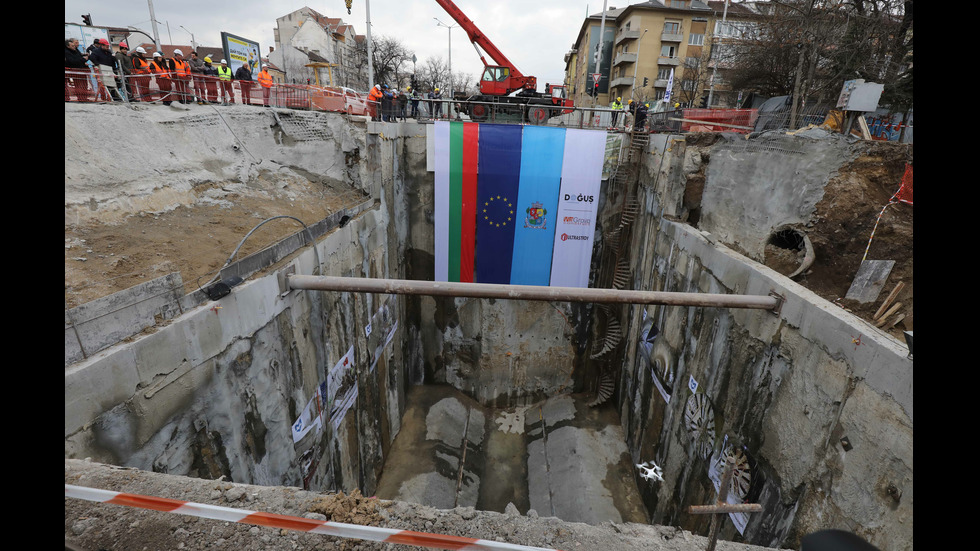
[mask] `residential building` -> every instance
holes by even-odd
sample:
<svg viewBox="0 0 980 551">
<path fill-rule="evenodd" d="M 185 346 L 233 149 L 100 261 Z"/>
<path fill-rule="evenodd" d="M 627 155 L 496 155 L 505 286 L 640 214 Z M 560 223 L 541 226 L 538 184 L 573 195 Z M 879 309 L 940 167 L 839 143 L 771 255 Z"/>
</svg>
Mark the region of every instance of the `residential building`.
<svg viewBox="0 0 980 551">
<path fill-rule="evenodd" d="M 355 33 L 353 26 L 346 24 L 339 18 L 329 18 L 306 6 L 276 19 L 278 24 L 274 31 L 275 48 L 269 54 L 269 60 L 283 71 L 285 84 L 305 84 L 318 82 L 322 85 L 344 86 L 360 90 L 368 89 L 366 69 L 367 61 L 363 37 Z"/>
<path fill-rule="evenodd" d="M 709 61 L 715 22 L 722 20 L 725 1 L 704 3 L 699 0 L 655 0 L 630 5 L 624 8 L 609 8 L 606 12 L 603 59 L 598 72 L 594 62 L 602 13 L 588 16 L 583 23 L 575 43 L 566 55 L 566 82 L 576 105 L 590 105 L 593 101 L 592 91 L 598 90 L 595 100 L 596 105 L 608 106 L 616 97 L 650 103 L 664 99 L 670 86 L 670 104 L 678 103 L 687 107 L 700 105 L 707 97 L 714 72 Z M 725 29 L 743 13 L 730 7 Z M 598 88 L 594 84 L 592 75 L 597 72 L 601 74 Z"/>
</svg>

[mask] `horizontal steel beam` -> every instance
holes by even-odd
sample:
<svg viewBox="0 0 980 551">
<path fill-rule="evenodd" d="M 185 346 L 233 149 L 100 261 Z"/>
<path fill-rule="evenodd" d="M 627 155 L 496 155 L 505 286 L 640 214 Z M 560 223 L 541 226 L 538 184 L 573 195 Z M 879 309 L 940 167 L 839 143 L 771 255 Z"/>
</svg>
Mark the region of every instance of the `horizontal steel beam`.
<svg viewBox="0 0 980 551">
<path fill-rule="evenodd" d="M 352 292 L 506 299 L 517 300 L 669 305 L 757 309 L 777 311 L 783 299 L 777 296 L 741 295 L 625 290 L 610 289 L 450 282 L 298 275 L 288 275 L 287 280 L 288 289 Z"/>
</svg>

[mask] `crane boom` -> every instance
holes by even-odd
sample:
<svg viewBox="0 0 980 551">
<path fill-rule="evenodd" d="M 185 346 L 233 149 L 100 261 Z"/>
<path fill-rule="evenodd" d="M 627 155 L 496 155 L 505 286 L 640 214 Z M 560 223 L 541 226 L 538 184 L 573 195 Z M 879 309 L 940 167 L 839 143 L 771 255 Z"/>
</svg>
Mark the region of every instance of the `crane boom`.
<svg viewBox="0 0 980 551">
<path fill-rule="evenodd" d="M 519 89 L 529 85 L 532 89 L 536 87 L 536 78 L 527 76 L 520 72 L 516 67 L 456 5 L 450 0 L 435 0 L 455 20 L 466 33 L 471 42 L 486 52 L 497 65 L 508 69 L 510 76 L 512 89 Z M 479 55 L 485 67 L 489 66 L 484 56 Z"/>
</svg>

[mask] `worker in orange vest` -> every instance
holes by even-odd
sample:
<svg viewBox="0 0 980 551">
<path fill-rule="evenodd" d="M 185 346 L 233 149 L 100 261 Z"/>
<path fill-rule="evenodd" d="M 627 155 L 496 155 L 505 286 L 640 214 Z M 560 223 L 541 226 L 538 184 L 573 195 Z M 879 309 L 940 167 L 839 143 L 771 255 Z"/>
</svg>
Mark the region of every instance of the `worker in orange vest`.
<svg viewBox="0 0 980 551">
<path fill-rule="evenodd" d="M 164 105 L 170 105 L 172 101 L 171 93 L 172 85 L 169 63 L 165 60 L 160 52 L 154 52 L 152 61 L 149 65 L 151 74 L 155 77 L 157 85 L 160 91 L 161 99 Z M 149 100 L 153 100 L 152 93 Z"/>
<path fill-rule="evenodd" d="M 376 84 L 369 93 L 368 97 L 368 101 L 371 114 L 372 120 L 379 121 L 380 119 L 378 115 L 379 109 L 383 95 L 380 85 Z"/>
<path fill-rule="evenodd" d="M 261 69 L 257 76 L 257 80 L 262 88 L 263 98 L 263 105 L 267 107 L 269 106 L 270 93 L 273 85 L 273 81 L 272 77 L 268 71 L 268 64 L 262 64 Z"/>
<path fill-rule="evenodd" d="M 133 101 L 146 101 L 149 96 L 150 64 L 145 57 L 146 50 L 141 47 L 137 47 L 131 57 L 133 77 Z"/>
<path fill-rule="evenodd" d="M 181 49 L 175 49 L 174 54 L 170 61 L 172 68 L 174 85 L 177 97 L 180 103 L 190 103 L 189 86 L 191 75 L 190 65 L 183 59 L 183 55 Z"/>
</svg>

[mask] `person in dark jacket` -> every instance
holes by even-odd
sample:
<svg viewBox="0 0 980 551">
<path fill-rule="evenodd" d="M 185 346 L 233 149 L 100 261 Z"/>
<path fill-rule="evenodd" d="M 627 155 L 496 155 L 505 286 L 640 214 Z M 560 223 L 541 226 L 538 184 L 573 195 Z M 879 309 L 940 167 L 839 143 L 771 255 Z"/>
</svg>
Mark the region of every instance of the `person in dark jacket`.
<svg viewBox="0 0 980 551">
<path fill-rule="evenodd" d="M 392 111 L 393 97 L 388 85 L 382 85 L 382 122 L 392 122 Z"/>
<path fill-rule="evenodd" d="M 133 64 L 129 54 L 128 44 L 123 41 L 119 43 L 119 50 L 115 55 L 117 74 L 118 78 L 116 83 L 120 84 L 119 90 L 125 90 L 126 98 L 133 98 L 132 80 L 133 74 Z"/>
<path fill-rule="evenodd" d="M 205 57 L 204 60 L 201 76 L 204 88 L 204 94 L 203 101 L 213 104 L 218 103 L 217 99 L 218 97 L 217 93 L 218 73 L 217 68 L 213 66 L 212 61 L 210 57 Z"/>
<path fill-rule="evenodd" d="M 253 83 L 253 79 L 251 69 L 247 63 L 243 63 L 236 71 L 235 76 L 235 80 L 239 81 L 239 85 L 242 93 L 242 102 L 245 106 L 250 104 L 250 93 Z"/>
<path fill-rule="evenodd" d="M 406 112 L 408 101 L 408 88 L 403 92 L 399 92 L 398 96 L 397 96 L 398 114 L 402 121 L 407 121 Z"/>
<path fill-rule="evenodd" d="M 78 101 L 88 101 L 90 98 L 87 75 L 88 69 L 85 63 L 87 59 L 87 54 L 79 50 L 79 40 L 74 38 L 70 38 L 65 41 L 65 101 L 70 101 L 72 93 Z"/>
<path fill-rule="evenodd" d="M 203 80 L 204 68 L 204 61 L 199 58 L 196 51 L 190 51 L 190 58 L 186 61 L 189 65 L 193 82 L 193 91 L 191 99 L 202 105 L 205 104 L 204 79 Z"/>
</svg>

